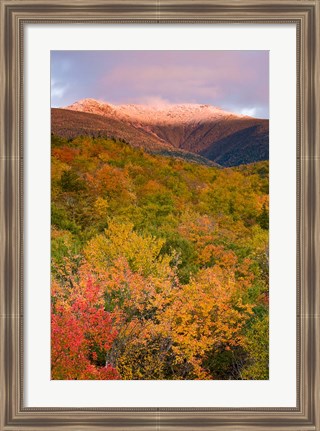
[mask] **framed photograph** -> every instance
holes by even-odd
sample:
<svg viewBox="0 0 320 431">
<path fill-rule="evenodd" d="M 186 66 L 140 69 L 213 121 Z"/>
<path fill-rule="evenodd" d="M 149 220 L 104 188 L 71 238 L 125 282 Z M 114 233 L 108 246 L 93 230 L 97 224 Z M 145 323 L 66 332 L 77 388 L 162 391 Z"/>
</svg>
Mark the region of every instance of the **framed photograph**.
<svg viewBox="0 0 320 431">
<path fill-rule="evenodd" d="M 319 430 L 319 225 L 319 30 L 319 2 L 315 0 L 254 0 L 227 3 L 215 0 L 201 2 L 65 1 L 0 0 L 1 10 L 1 147 L 1 354 L 1 430 L 128 429 L 182 430 L 186 429 Z"/>
</svg>

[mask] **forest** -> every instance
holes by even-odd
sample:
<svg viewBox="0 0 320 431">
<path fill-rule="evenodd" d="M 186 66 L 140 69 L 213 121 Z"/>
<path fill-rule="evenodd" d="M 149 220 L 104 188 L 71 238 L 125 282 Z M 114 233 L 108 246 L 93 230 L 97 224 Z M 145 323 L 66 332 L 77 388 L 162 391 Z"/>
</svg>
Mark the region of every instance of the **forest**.
<svg viewBox="0 0 320 431">
<path fill-rule="evenodd" d="M 264 380 L 269 378 L 269 294 L 269 162 L 265 161 L 229 168 L 210 166 L 162 154 L 153 154 L 114 138 L 81 136 L 68 140 L 52 134 L 51 150 L 51 378 L 58 380 L 120 379 L 125 380 Z"/>
</svg>

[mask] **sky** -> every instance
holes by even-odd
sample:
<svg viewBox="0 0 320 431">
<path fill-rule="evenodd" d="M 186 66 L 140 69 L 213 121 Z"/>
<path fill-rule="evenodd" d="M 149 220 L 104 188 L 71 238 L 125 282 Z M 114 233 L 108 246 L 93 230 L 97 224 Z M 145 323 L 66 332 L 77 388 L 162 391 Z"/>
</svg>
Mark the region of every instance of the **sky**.
<svg viewBox="0 0 320 431">
<path fill-rule="evenodd" d="M 63 107 L 85 98 L 91 98 L 114 104 L 157 104 L 186 103 L 209 104 L 226 110 L 259 118 L 269 118 L 269 51 L 244 51 L 237 51 L 51 51 L 51 107 Z"/>
</svg>

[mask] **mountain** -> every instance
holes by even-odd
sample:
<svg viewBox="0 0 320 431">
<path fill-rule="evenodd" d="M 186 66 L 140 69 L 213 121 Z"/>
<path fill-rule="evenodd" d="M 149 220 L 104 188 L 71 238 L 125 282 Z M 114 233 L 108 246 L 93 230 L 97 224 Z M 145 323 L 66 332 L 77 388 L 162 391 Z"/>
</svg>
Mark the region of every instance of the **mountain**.
<svg viewBox="0 0 320 431">
<path fill-rule="evenodd" d="M 134 146 L 140 146 L 154 152 L 163 152 L 188 158 L 193 154 L 199 161 L 208 160 L 215 162 L 223 166 L 231 166 L 263 160 L 267 160 L 269 156 L 269 124 L 268 120 L 252 118 L 248 116 L 235 114 L 210 105 L 188 104 L 166 105 L 114 105 L 92 99 L 84 99 L 62 109 L 52 108 L 52 133 L 70 138 L 80 134 L 88 134 L 94 136 L 102 135 L 113 136 L 119 139 L 123 139 Z"/>
</svg>

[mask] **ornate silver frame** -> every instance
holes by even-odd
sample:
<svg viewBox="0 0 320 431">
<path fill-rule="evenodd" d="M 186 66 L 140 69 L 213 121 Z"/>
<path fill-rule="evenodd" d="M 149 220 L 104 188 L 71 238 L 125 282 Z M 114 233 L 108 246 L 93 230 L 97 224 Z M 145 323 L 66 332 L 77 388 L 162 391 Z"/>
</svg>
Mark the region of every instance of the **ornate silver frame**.
<svg viewBox="0 0 320 431">
<path fill-rule="evenodd" d="M 320 288 L 319 284 L 320 234 L 320 115 L 320 0 L 198 0 L 144 0 L 0 0 L 0 179 L 0 264 L 1 296 L 0 343 L 1 347 L 0 366 L 1 395 L 0 404 L 0 429 L 9 431 L 82 429 L 87 430 L 182 430 L 224 430 L 247 429 L 253 430 L 320 431 Z M 23 406 L 23 215 L 23 52 L 24 26 L 29 23 L 49 23 L 159 23 L 177 24 L 182 23 L 294 23 L 297 27 L 297 178 L 297 215 L 297 322 L 297 406 L 293 408 L 81 408 L 27 408 Z"/>
</svg>

